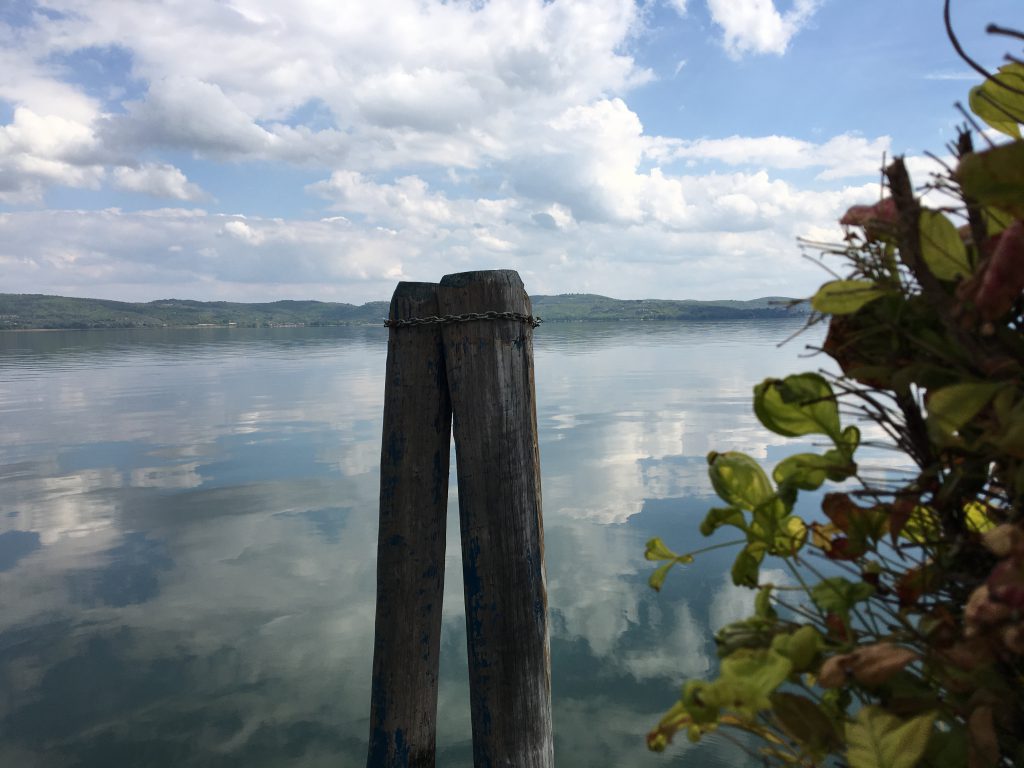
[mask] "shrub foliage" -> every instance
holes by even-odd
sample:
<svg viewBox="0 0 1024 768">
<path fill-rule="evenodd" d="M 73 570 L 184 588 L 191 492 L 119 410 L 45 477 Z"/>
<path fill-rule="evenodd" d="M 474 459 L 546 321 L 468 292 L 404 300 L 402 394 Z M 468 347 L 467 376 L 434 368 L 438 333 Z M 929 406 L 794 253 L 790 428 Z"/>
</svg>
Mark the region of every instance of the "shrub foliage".
<svg viewBox="0 0 1024 768">
<path fill-rule="evenodd" d="M 770 763 L 801 766 L 848 765 L 854 768 L 1024 765 L 1024 311 L 1024 140 L 1024 64 L 1011 61 L 970 93 L 970 109 L 990 127 L 977 150 L 967 125 L 960 131 L 949 167 L 916 193 L 902 157 L 885 168 L 882 201 L 850 209 L 842 219 L 846 242 L 822 250 L 843 260 L 842 277 L 825 283 L 811 300 L 817 319 L 829 322 L 823 347 L 842 374 L 804 373 L 764 381 L 754 388 L 754 413 L 775 434 L 822 441 L 825 451 L 788 456 L 767 473 L 755 459 L 738 452 L 708 454 L 710 480 L 723 505 L 710 510 L 700 527 L 705 537 L 726 526 L 739 530 L 741 541 L 731 574 L 734 583 L 756 590 L 755 615 L 717 630 L 718 677 L 686 682 L 679 700 L 648 735 L 648 747 L 662 751 L 681 730 L 693 742 L 716 730 Z M 659 539 L 650 540 L 645 557 L 660 562 L 649 581 L 658 590 L 673 566 L 689 564 L 698 553 L 676 554 Z M 857 464 L 861 424 L 876 447 L 894 450 L 884 472 Z M 766 557 L 780 558 L 793 577 L 789 585 L 763 583 L 759 572 Z M 807 520 L 794 512 L 800 493 L 824 490 L 820 516 Z"/>
</svg>

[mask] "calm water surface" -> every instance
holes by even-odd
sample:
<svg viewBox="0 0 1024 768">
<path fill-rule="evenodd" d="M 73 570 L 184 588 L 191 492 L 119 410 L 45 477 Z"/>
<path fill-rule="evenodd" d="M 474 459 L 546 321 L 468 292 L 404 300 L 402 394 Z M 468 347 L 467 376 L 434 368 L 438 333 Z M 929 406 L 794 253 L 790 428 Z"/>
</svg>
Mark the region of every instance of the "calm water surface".
<svg viewBox="0 0 1024 768">
<path fill-rule="evenodd" d="M 115 331 L 0 334 L 0 765 L 21 768 L 79 766 L 361 766 L 365 762 L 374 607 L 377 497 L 386 330 L 379 328 Z M 747 614 L 751 597 L 728 583 L 729 551 L 710 553 L 656 594 L 646 586 L 645 540 L 657 534 L 678 550 L 701 545 L 696 526 L 712 501 L 705 470 L 708 450 L 739 449 L 773 461 L 800 448 L 762 430 L 750 412 L 750 387 L 765 376 L 817 368 L 820 360 L 798 360 L 813 336 L 776 348 L 800 323 L 544 325 L 535 337 L 552 651 L 556 762 L 562 768 L 590 766 L 743 765 L 743 755 L 722 740 L 678 744 L 664 756 L 647 753 L 642 738 L 674 700 L 681 680 L 714 669 L 712 627 Z M 468 688 L 453 458 L 440 696 L 438 766 L 456 768 L 471 766 Z"/>
</svg>

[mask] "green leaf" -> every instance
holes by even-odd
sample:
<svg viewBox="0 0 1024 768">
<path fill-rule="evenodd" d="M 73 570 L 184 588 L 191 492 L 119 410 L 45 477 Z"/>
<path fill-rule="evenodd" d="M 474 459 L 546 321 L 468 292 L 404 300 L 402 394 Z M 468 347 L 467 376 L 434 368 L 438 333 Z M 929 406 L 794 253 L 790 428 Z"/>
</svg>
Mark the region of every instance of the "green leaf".
<svg viewBox="0 0 1024 768">
<path fill-rule="evenodd" d="M 776 692 L 770 696 L 771 710 L 784 731 L 809 751 L 818 754 L 835 751 L 841 748 L 843 743 L 832 721 L 819 706 L 809 699 L 795 694 L 784 692 Z"/>
<path fill-rule="evenodd" d="M 944 435 L 951 435 L 972 420 L 988 403 L 1004 384 L 999 382 L 967 382 L 944 387 L 929 394 L 926 403 L 928 415 L 927 420 L 930 429 Z"/>
<path fill-rule="evenodd" d="M 759 567 L 764 558 L 766 550 L 764 544 L 756 543 L 747 545 L 738 555 L 731 569 L 731 576 L 734 584 L 738 586 L 745 586 L 756 588 L 759 580 Z"/>
<path fill-rule="evenodd" d="M 873 586 L 865 582 L 852 582 L 842 577 L 831 577 L 823 580 L 812 588 L 810 592 L 813 602 L 825 613 L 833 612 L 846 617 L 855 604 L 869 598 L 875 591 Z"/>
<path fill-rule="evenodd" d="M 846 724 L 847 760 L 852 768 L 914 768 L 926 751 L 936 713 L 925 714 L 906 721 L 890 714 L 879 706 L 865 706 L 857 714 L 855 722 Z"/>
<path fill-rule="evenodd" d="M 1008 228 L 1013 221 L 1013 217 L 1006 213 L 992 208 L 983 208 L 982 212 L 985 223 L 986 233 L 989 237 L 996 235 Z"/>
<path fill-rule="evenodd" d="M 920 764 L 921 768 L 947 768 L 951 766 L 957 766 L 968 765 L 968 741 L 967 730 L 962 724 L 946 722 L 944 730 L 936 728 L 929 741 L 928 746 Z"/>
<path fill-rule="evenodd" d="M 738 649 L 720 662 L 720 680 L 742 683 L 742 687 L 737 689 L 743 697 L 741 707 L 751 710 L 767 709 L 770 705 L 768 696 L 786 680 L 792 670 L 792 662 L 772 649 Z"/>
<path fill-rule="evenodd" d="M 735 507 L 729 507 L 725 508 L 712 508 L 707 514 L 700 526 L 700 531 L 703 536 L 710 536 L 714 531 L 723 526 L 730 525 L 735 527 L 745 532 L 747 528 L 745 520 L 741 510 Z"/>
<path fill-rule="evenodd" d="M 853 455 L 860 444 L 861 434 L 859 428 L 853 425 L 844 428 L 836 444 L 837 448 L 848 460 L 852 462 Z"/>
<path fill-rule="evenodd" d="M 991 93 L 985 90 L 983 86 L 974 86 L 969 93 L 969 105 L 971 110 L 991 127 L 1000 132 L 1020 140 L 1021 135 L 1018 123 L 1005 114 L 993 101 Z"/>
<path fill-rule="evenodd" d="M 952 222 L 940 212 L 926 209 L 921 211 L 919 227 L 922 257 L 931 272 L 941 280 L 952 280 L 959 276 L 967 276 L 971 274 L 971 268 L 968 260 L 966 247 Z"/>
<path fill-rule="evenodd" d="M 836 439 L 840 436 L 840 427 L 838 409 L 832 388 L 824 378 L 814 372 L 788 376 L 784 379 L 767 379 L 754 388 L 754 410 L 758 418 L 765 427 L 778 434 L 789 437 L 811 434 L 824 434 Z"/>
<path fill-rule="evenodd" d="M 1018 218 L 1024 218 L 1024 142 L 1016 141 L 979 152 L 971 153 L 962 158 L 955 174 L 965 195 L 985 206 L 992 206 L 1003 210 Z"/>
<path fill-rule="evenodd" d="M 702 680 L 688 680 L 683 689 L 683 694 L 680 702 L 695 723 L 709 723 L 718 720 L 720 708 L 716 702 L 713 690 L 714 682 Z"/>
<path fill-rule="evenodd" d="M 709 465 L 709 477 L 716 492 L 720 497 L 734 507 L 750 511 L 774 497 L 774 490 L 767 476 L 756 461 L 745 454 L 730 451 L 724 453 L 710 452 L 707 458 Z"/>
<path fill-rule="evenodd" d="M 649 540 L 646 545 L 645 556 L 646 560 L 669 560 L 664 564 L 658 567 L 650 576 L 648 582 L 653 589 L 660 591 L 669 571 L 677 564 L 687 565 L 694 562 L 694 557 L 689 554 L 678 555 L 668 548 L 658 536 Z"/>
<path fill-rule="evenodd" d="M 647 541 L 645 552 L 645 558 L 648 560 L 661 560 L 674 559 L 677 555 L 665 545 L 660 537 L 654 537 Z"/>
<path fill-rule="evenodd" d="M 789 635 L 778 634 L 773 638 L 771 647 L 792 661 L 793 672 L 803 672 L 809 669 L 817 656 L 824 646 L 822 636 L 812 625 L 806 625 Z"/>
<path fill-rule="evenodd" d="M 788 514 L 789 508 L 778 499 L 774 499 L 772 503 L 764 505 L 755 510 L 753 520 L 748 530 L 748 543 L 761 543 L 769 554 L 785 557 L 791 556 L 801 549 L 806 539 L 807 529 L 802 519 L 794 515 Z"/>
<path fill-rule="evenodd" d="M 1024 122 L 1024 96 L 1019 92 L 1024 90 L 1024 66 L 1015 62 L 1000 67 L 995 76 L 998 82 L 988 79 L 982 84 L 971 89 L 969 97 L 969 104 L 972 111 L 994 129 L 1017 139 L 1021 138 L 1019 123 Z M 1016 90 L 1010 90 L 999 83 L 1005 84 Z"/>
<path fill-rule="evenodd" d="M 856 465 L 845 458 L 839 451 L 831 450 L 822 455 L 806 453 L 792 455 L 782 460 L 773 470 L 772 477 L 778 485 L 790 484 L 800 489 L 810 491 L 816 490 L 828 479 L 834 482 L 841 482 L 856 472 Z"/>
<path fill-rule="evenodd" d="M 811 299 L 812 308 L 818 312 L 836 315 L 852 314 L 868 303 L 886 294 L 885 290 L 877 286 L 872 280 L 836 280 L 825 283 Z"/>
<path fill-rule="evenodd" d="M 650 587 L 659 592 L 663 585 L 669 571 L 675 565 L 675 561 L 670 561 L 658 567 L 650 576 L 648 582 Z"/>
<path fill-rule="evenodd" d="M 720 658 L 728 656 L 740 648 L 766 648 L 773 645 L 773 637 L 772 630 L 773 620 L 752 617 L 747 619 L 729 624 L 717 630 L 714 637 L 717 653 Z"/>
<path fill-rule="evenodd" d="M 939 541 L 941 534 L 941 526 L 937 513 L 929 507 L 919 505 L 914 507 L 910 515 L 900 531 L 900 536 L 915 543 L 926 545 Z"/>
<path fill-rule="evenodd" d="M 760 618 L 775 618 L 777 615 L 775 610 L 772 606 L 770 600 L 772 591 L 775 587 L 769 584 L 764 586 L 759 589 L 756 597 L 754 607 L 756 616 Z"/>
</svg>

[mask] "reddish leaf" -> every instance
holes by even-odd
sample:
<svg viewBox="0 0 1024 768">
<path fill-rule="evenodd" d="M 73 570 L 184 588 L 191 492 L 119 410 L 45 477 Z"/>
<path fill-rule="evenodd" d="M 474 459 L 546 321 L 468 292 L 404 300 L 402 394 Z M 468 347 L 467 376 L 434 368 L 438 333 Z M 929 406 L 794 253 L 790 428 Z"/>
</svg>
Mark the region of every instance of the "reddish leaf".
<svg viewBox="0 0 1024 768">
<path fill-rule="evenodd" d="M 894 502 L 890 507 L 889 512 L 889 529 L 892 542 L 895 547 L 900 533 L 906 525 L 912 515 L 914 509 L 919 502 L 919 497 L 901 497 Z"/>
<path fill-rule="evenodd" d="M 858 226 L 863 228 L 868 241 L 876 240 L 894 231 L 898 217 L 898 213 L 894 200 L 890 198 L 886 198 L 873 205 L 857 205 L 850 207 L 840 220 L 840 224 L 850 226 Z"/>
<path fill-rule="evenodd" d="M 842 641 L 847 641 L 851 639 L 849 630 L 846 624 L 840 616 L 833 612 L 827 614 L 825 622 L 829 635 Z"/>
<path fill-rule="evenodd" d="M 911 569 L 902 575 L 896 584 L 896 593 L 901 607 L 909 607 L 915 605 L 922 596 L 935 590 L 939 585 L 939 577 L 934 565 L 926 565 Z"/>
<path fill-rule="evenodd" d="M 840 561 L 853 561 L 863 555 L 866 550 L 862 544 L 859 544 L 846 537 L 836 537 L 831 543 L 830 547 L 825 554 L 830 559 Z"/>
</svg>

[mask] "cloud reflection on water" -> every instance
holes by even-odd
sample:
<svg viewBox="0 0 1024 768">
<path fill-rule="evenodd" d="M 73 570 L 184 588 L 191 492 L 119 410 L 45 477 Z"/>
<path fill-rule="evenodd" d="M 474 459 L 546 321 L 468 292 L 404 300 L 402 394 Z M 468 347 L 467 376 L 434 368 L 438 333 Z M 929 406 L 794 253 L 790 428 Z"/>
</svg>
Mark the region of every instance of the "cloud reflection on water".
<svg viewBox="0 0 1024 768">
<path fill-rule="evenodd" d="M 36 536 L 38 541 L 0 574 L 0 764 L 41 766 L 142 765 L 359 765 L 364 760 L 373 623 L 383 336 L 378 329 L 299 329 L 227 338 L 222 333 L 37 335 L 41 348 L 0 360 L 0 404 L 12 428 L 0 437 L 0 536 Z M 643 542 L 648 536 L 691 537 L 709 492 L 703 456 L 712 446 L 764 453 L 770 440 L 749 415 L 749 388 L 765 374 L 797 368 L 772 345 L 789 330 L 753 325 L 677 326 L 604 328 L 542 327 L 535 339 L 559 765 L 662 765 L 675 759 L 646 754 L 640 738 L 672 699 L 683 676 L 705 674 L 715 663 L 708 621 L 738 599 L 721 577 L 728 563 L 715 557 L 671 580 L 662 596 L 647 589 Z M 440 702 L 439 765 L 469 765 L 469 726 L 457 516 L 457 487 L 450 497 Z M 699 747 L 703 765 L 736 758 L 715 743 Z"/>
</svg>

